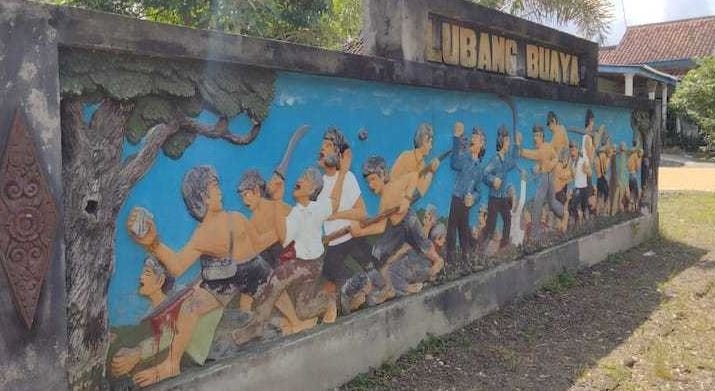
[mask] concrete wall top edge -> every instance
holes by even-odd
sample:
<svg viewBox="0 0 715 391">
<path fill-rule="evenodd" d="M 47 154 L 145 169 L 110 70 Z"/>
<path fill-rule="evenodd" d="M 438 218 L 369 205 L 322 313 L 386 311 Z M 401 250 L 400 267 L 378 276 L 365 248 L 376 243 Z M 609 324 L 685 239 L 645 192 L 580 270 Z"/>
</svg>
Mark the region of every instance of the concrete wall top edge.
<svg viewBox="0 0 715 391">
<path fill-rule="evenodd" d="M 57 29 L 59 45 L 64 47 L 126 52 L 150 56 L 198 59 L 257 66 L 286 71 L 452 90 L 488 92 L 499 94 L 589 104 L 647 109 L 653 104 L 648 100 L 529 80 L 518 77 L 510 77 L 434 64 L 352 54 L 285 42 L 145 21 L 124 16 L 69 7 L 63 7 L 26 1 L 22 8 L 34 8 L 38 14 L 50 15 L 50 24 Z"/>
<path fill-rule="evenodd" d="M 575 51 L 582 52 L 588 51 L 598 53 L 598 44 L 594 42 L 550 27 L 499 11 L 465 0 L 433 0 L 428 3 L 430 12 L 447 16 L 467 22 L 485 24 L 489 24 L 490 29 L 507 31 L 513 34 L 520 34 L 533 40 L 553 44 L 555 35 L 557 35 L 562 47 L 581 48 Z M 497 27 L 501 25 L 513 26 L 518 24 L 521 28 L 517 32 Z"/>
</svg>

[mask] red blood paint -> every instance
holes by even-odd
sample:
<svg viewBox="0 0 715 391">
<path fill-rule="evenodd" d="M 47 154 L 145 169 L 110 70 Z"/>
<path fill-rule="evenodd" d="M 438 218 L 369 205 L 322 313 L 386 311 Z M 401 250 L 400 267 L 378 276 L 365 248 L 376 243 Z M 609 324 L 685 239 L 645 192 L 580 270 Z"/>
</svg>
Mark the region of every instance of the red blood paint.
<svg viewBox="0 0 715 391">
<path fill-rule="evenodd" d="M 158 353 L 162 332 L 165 328 L 169 328 L 173 336 L 177 331 L 176 324 L 181 307 L 183 303 L 190 295 L 195 290 L 192 288 L 186 290 L 161 307 L 150 319 L 150 323 L 153 335 L 156 342 L 157 353 Z"/>
</svg>

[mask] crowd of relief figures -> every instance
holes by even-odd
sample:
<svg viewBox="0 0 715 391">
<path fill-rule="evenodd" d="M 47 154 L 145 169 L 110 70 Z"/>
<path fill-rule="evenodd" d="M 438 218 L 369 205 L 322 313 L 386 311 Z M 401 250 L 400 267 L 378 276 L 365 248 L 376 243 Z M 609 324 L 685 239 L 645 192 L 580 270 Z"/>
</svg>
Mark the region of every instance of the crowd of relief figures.
<svg viewBox="0 0 715 391">
<path fill-rule="evenodd" d="M 339 129 L 297 129 L 276 159 L 283 158 L 270 177 L 263 177 L 258 170 L 246 168 L 231 194 L 221 194 L 221 173 L 211 166 L 199 164 L 184 173 L 180 188 L 187 214 L 198 222 L 189 240 L 177 249 L 162 241 L 162 226 L 143 205 L 132 205 L 127 221 L 122 223 L 132 239 L 146 251 L 138 291 L 151 303 L 151 311 L 137 327 L 147 330 L 112 346 L 108 360 L 112 377 L 143 387 L 176 375 L 187 365 L 202 365 L 210 358 L 221 328 L 236 351 L 255 340 L 298 333 L 364 308 L 418 292 L 439 279 L 452 262 L 467 262 L 477 271 L 505 253 L 521 254 L 526 246 L 534 246 L 611 215 L 639 212 L 647 172 L 641 140 L 635 131 L 632 143 L 614 142 L 605 126 L 597 126 L 592 110 L 586 110 L 584 126 L 567 130 L 553 111 L 545 115 L 545 128 L 537 124 L 523 133 L 505 126 L 486 130 L 465 121 L 453 123 L 453 128 L 435 132 L 429 123 L 421 123 L 413 133 L 413 148 L 393 156 L 371 156 L 363 161 L 354 161 L 352 137 Z M 306 132 L 322 132 L 322 142 L 314 147 L 315 162 L 290 162 L 290 157 Z M 430 191 L 451 199 L 448 215 L 440 215 L 436 207 L 422 200 Z M 198 261 L 202 269 L 193 282 L 177 288 L 174 281 Z M 453 170 L 455 179 L 451 188 L 434 188 L 432 179 L 443 170 Z M 238 196 L 250 211 L 249 215 L 225 209 L 223 199 Z M 368 191 L 379 197 L 379 210 L 371 216 L 362 197 Z M 451 137 L 451 150 L 433 151 L 434 137 Z M 287 165 L 305 165 L 300 177 L 286 178 Z M 354 138 L 361 141 L 368 134 L 359 132 Z M 486 160 L 487 148 L 497 152 Z"/>
</svg>

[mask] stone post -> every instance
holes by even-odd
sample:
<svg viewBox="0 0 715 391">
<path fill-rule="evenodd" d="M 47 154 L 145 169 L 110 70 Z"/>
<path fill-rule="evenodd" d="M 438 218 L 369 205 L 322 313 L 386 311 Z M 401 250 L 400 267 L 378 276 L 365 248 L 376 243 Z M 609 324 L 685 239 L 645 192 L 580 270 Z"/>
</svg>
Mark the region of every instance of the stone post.
<svg viewBox="0 0 715 391">
<path fill-rule="evenodd" d="M 363 0 L 363 38 L 367 54 L 376 56 L 420 62 L 425 62 L 425 32 L 427 31 L 428 13 L 425 0 Z"/>
<path fill-rule="evenodd" d="M 668 94 L 668 86 L 666 83 L 662 83 L 661 98 L 661 130 L 667 130 L 667 116 Z"/>
<path fill-rule="evenodd" d="M 624 94 L 627 96 L 633 96 L 633 88 L 634 74 L 630 73 L 626 73 L 625 75 L 624 73 L 625 81 L 625 89 Z"/>
<path fill-rule="evenodd" d="M 656 96 L 656 92 L 658 84 L 657 82 L 651 79 L 648 79 L 647 81 L 648 99 L 652 101 L 654 101 Z"/>
<path fill-rule="evenodd" d="M 65 369 L 67 338 L 64 252 L 61 219 L 63 190 L 61 178 L 62 168 L 59 99 L 57 33 L 50 24 L 51 16 L 47 10 L 32 3 L 16 0 L 2 0 L 0 4 L 0 182 L 7 185 L 0 189 L 0 219 L 17 223 L 0 226 L 0 337 L 0 390 L 64 390 L 68 388 Z M 29 186 L 29 178 L 38 182 Z"/>
</svg>

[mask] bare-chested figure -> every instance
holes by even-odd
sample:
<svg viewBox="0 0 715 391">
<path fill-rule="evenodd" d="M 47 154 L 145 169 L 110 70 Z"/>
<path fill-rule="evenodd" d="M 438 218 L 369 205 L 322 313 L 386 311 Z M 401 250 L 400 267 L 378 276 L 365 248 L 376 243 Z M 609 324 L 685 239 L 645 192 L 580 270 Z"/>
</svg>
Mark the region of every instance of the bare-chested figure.
<svg viewBox="0 0 715 391">
<path fill-rule="evenodd" d="M 334 322 L 336 315 L 335 292 L 324 290 L 324 284 L 320 279 L 325 250 L 322 240 L 322 228 L 324 223 L 337 209 L 341 195 L 340 193 L 347 169 L 351 163 L 346 162 L 340 172 L 330 197 L 318 197 L 323 187 L 322 173 L 315 167 L 308 168 L 296 182 L 293 192 L 293 197 L 296 203 L 287 216 L 281 221 L 275 221 L 276 234 L 284 249 L 281 255 L 281 264 L 275 268 L 270 280 L 261 290 L 254 301 L 254 315 L 246 325 L 233 331 L 232 336 L 236 344 L 241 344 L 262 336 L 265 327 L 269 320 L 272 309 L 286 292 L 293 292 L 297 316 L 301 319 L 301 324 L 307 323 L 309 328 L 316 324 L 318 316 L 322 316 L 324 322 Z"/>
<path fill-rule="evenodd" d="M 544 132 L 542 127 L 535 125 L 532 130 L 535 149 L 531 150 L 522 148 L 522 135 L 517 132 L 515 143 L 519 148 L 520 156 L 535 161 L 535 173 L 539 178 L 539 182 L 533 204 L 531 215 L 533 221 L 537 222 L 541 221 L 544 204 L 548 203 L 552 212 L 558 217 L 562 219 L 561 227 L 563 230 L 568 221 L 568 208 L 564 208 L 564 203 L 559 202 L 556 198 L 553 172 L 557 162 L 557 156 L 552 146 L 544 141 Z M 541 224 L 535 223 L 532 229 L 533 239 L 537 241 L 541 239 Z"/>
<path fill-rule="evenodd" d="M 559 159 L 553 170 L 553 183 L 556 200 L 564 205 L 566 212 L 565 218 L 560 223 L 559 228 L 562 232 L 566 232 L 569 215 L 569 205 L 572 195 L 568 190 L 568 184 L 574 181 L 575 173 L 570 163 L 570 155 L 569 150 L 563 149 L 559 155 Z"/>
<path fill-rule="evenodd" d="M 548 129 L 552 131 L 552 138 L 550 143 L 558 157 L 562 150 L 568 148 L 568 138 L 567 133 L 565 128 L 559 121 L 558 117 L 553 111 L 549 111 L 547 115 L 547 125 Z"/>
<path fill-rule="evenodd" d="M 610 142 L 608 135 L 606 133 L 601 139 L 599 147 L 596 153 L 596 159 L 594 163 L 597 179 L 596 183 L 597 191 L 597 205 L 596 209 L 598 215 L 608 214 L 609 209 L 610 193 L 608 175 L 611 165 L 611 158 L 615 152 Z"/>
<path fill-rule="evenodd" d="M 258 238 L 255 229 L 241 213 L 224 211 L 222 204 L 222 197 L 217 174 L 211 166 L 197 166 L 188 171 L 183 178 L 182 193 L 189 214 L 199 222 L 190 239 L 179 251 L 175 251 L 161 241 L 154 221 L 139 209 L 132 210 L 127 221 L 130 237 L 162 263 L 173 277 L 178 277 L 199 259 L 202 265 L 201 282 L 186 296 L 180 306 L 175 323 L 176 332 L 170 344 L 168 357 L 161 363 L 138 373 L 133 377 L 139 386 L 144 387 L 179 374 L 181 358 L 189 343 L 197 323 L 202 316 L 225 305 L 238 293 L 254 295 L 259 286 L 267 282 L 272 268 L 259 254 L 254 245 Z"/>
<path fill-rule="evenodd" d="M 625 206 L 630 202 L 630 196 L 628 192 L 629 173 L 628 170 L 628 153 L 625 142 L 621 142 L 618 148 L 612 158 L 612 163 L 611 180 L 610 184 L 612 197 L 611 202 L 611 215 L 614 215 L 625 210 Z"/>
<path fill-rule="evenodd" d="M 638 148 L 637 142 L 634 140 L 633 145 L 634 149 L 630 151 L 630 154 L 628 160 L 629 184 L 630 198 L 630 209 L 633 211 L 638 211 L 640 204 L 640 196 L 638 178 L 641 168 L 643 153 L 642 149 Z"/>
<path fill-rule="evenodd" d="M 412 198 L 418 183 L 418 173 L 411 173 L 403 175 L 395 180 L 389 178 L 385 161 L 382 157 L 372 156 L 363 166 L 363 175 L 372 191 L 380 197 L 379 213 L 384 213 L 396 207 L 397 211 L 385 219 L 381 219 L 373 224 L 363 227 L 356 223 L 351 226 L 351 231 L 354 236 L 380 235 L 373 247 L 372 253 L 375 258 L 385 263 L 385 267 L 389 267 L 389 262 L 384 261 L 390 259 L 406 243 L 429 259 L 432 264 L 430 273 L 433 277 L 444 267 L 444 261 L 435 249 L 432 243 L 427 239 L 417 216 L 411 206 Z"/>
<path fill-rule="evenodd" d="M 242 176 L 237 190 L 244 203 L 252 212 L 250 221 L 257 233 L 258 237 L 255 247 L 273 269 L 278 268 L 283 247 L 279 237 L 279 226 L 284 222 L 290 211 L 291 207 L 281 199 L 271 199 L 265 182 L 259 172 L 255 170 L 249 170 Z M 285 317 L 283 332 L 284 336 L 314 326 L 312 320 L 301 320 L 296 313 L 294 306 L 288 294 L 284 293 L 276 302 L 275 306 Z M 242 293 L 240 303 L 241 309 L 248 312 L 252 305 L 252 298 Z M 271 185 L 274 190 L 281 188 L 274 178 Z"/>
<path fill-rule="evenodd" d="M 424 168 L 426 164 L 424 159 L 431 152 L 433 145 L 434 132 L 430 124 L 425 123 L 421 123 L 416 130 L 413 141 L 414 149 L 406 151 L 400 154 L 394 164 L 389 177 L 395 181 L 404 175 L 413 173 L 418 174 L 417 185 L 416 187 L 422 197 L 425 194 L 430 185 L 434 175 L 440 163 L 439 159 L 435 158 L 429 163 L 430 169 L 422 175 L 419 174 Z"/>
</svg>

